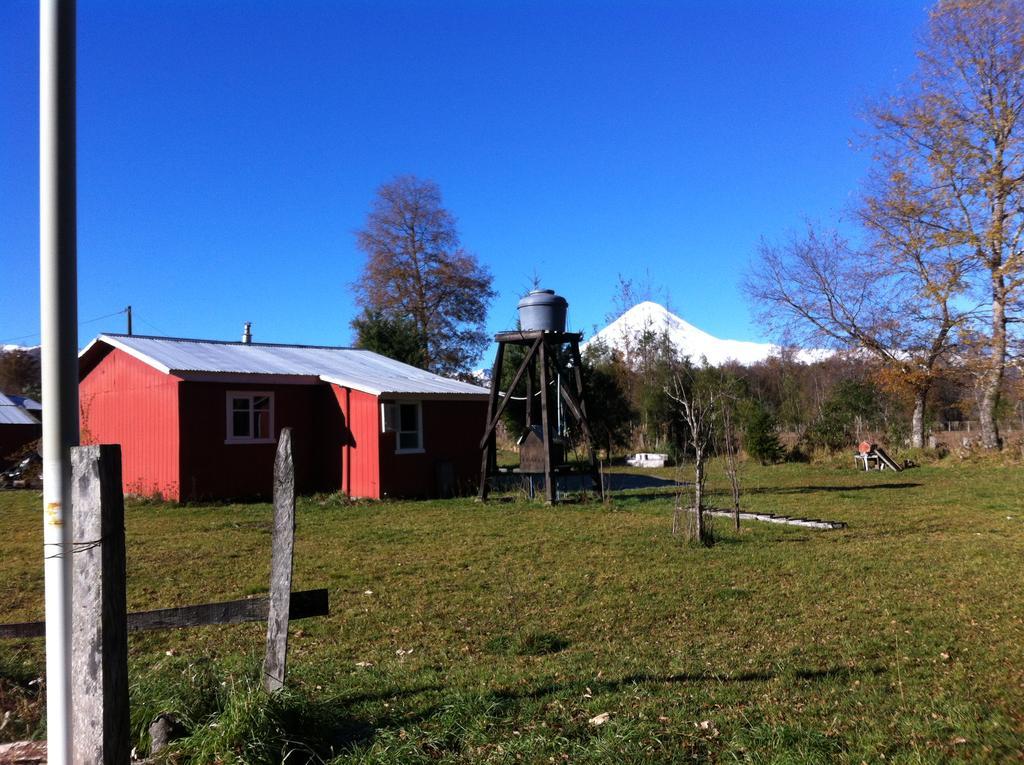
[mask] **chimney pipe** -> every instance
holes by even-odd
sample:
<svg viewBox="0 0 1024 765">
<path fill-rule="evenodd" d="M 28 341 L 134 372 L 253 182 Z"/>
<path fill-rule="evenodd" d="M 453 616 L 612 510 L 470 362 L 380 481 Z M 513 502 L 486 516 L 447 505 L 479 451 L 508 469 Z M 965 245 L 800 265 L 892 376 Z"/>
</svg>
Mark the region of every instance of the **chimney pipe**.
<svg viewBox="0 0 1024 765">
<path fill-rule="evenodd" d="M 245 322 L 242 336 L 241 341 L 244 344 L 251 344 L 252 340 L 251 329 L 251 322 Z"/>
</svg>

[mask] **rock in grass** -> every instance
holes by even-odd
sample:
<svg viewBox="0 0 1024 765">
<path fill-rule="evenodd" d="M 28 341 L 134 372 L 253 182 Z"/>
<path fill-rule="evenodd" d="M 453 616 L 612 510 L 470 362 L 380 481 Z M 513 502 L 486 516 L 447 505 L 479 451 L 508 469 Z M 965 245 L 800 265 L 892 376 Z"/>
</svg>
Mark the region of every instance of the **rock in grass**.
<svg viewBox="0 0 1024 765">
<path fill-rule="evenodd" d="M 150 754 L 156 754 L 165 748 L 170 743 L 187 735 L 187 730 L 174 715 L 167 713 L 160 713 L 152 722 L 148 729 L 151 740 Z"/>
<path fill-rule="evenodd" d="M 47 761 L 47 746 L 45 741 L 26 741 L 0 744 L 0 765 L 44 765 Z"/>
</svg>

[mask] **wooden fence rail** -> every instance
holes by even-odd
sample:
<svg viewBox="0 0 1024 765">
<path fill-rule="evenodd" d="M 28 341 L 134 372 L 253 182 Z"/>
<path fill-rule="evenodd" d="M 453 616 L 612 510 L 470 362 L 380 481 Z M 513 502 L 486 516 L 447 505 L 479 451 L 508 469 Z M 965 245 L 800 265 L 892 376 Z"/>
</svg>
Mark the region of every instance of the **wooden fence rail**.
<svg viewBox="0 0 1024 765">
<path fill-rule="evenodd" d="M 268 620 L 270 597 L 263 597 L 129 613 L 127 621 L 128 632 L 181 628 L 220 624 L 236 624 L 250 622 L 264 622 Z M 327 588 L 290 593 L 290 620 L 294 620 L 329 615 L 329 601 Z M 45 622 L 36 622 L 0 624 L 0 639 L 45 638 Z"/>
<path fill-rule="evenodd" d="M 290 428 L 281 429 L 274 474 L 274 524 L 270 594 L 264 597 L 130 613 L 126 609 L 126 564 L 120 446 L 113 445 L 74 447 L 71 451 L 72 472 L 73 544 L 60 554 L 73 555 L 72 698 L 73 762 L 91 765 L 126 765 L 129 761 L 129 710 L 127 664 L 127 632 L 261 621 L 268 622 L 264 668 L 264 687 L 269 693 L 280 689 L 285 683 L 289 621 L 329 614 L 327 589 L 291 592 L 295 523 L 294 471 Z M 0 624 L 0 638 L 45 638 L 45 621 L 15 624 Z"/>
</svg>

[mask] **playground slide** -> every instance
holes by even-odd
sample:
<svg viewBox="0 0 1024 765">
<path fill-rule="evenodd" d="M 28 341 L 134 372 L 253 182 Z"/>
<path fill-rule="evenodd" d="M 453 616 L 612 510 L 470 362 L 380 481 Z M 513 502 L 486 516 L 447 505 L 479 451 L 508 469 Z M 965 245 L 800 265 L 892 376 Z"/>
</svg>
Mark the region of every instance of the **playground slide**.
<svg viewBox="0 0 1024 765">
<path fill-rule="evenodd" d="M 875 453 L 883 464 L 894 471 L 899 472 L 903 470 L 903 467 L 899 465 L 880 447 L 875 446 Z"/>
</svg>

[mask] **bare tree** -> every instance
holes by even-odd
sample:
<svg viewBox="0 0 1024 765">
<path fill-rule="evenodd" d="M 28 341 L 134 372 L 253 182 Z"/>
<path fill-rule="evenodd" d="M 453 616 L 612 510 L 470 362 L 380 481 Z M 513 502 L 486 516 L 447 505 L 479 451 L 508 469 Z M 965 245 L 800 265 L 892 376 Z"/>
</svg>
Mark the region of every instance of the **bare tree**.
<svg viewBox="0 0 1024 765">
<path fill-rule="evenodd" d="M 913 446 L 924 446 L 924 417 L 927 397 L 953 351 L 959 351 L 963 335 L 977 316 L 977 308 L 967 301 L 968 282 L 976 266 L 968 252 L 951 244 L 944 235 L 939 237 L 927 221 L 947 215 L 936 207 L 935 201 L 915 187 L 911 180 L 916 157 L 882 159 L 870 176 L 868 188 L 859 212 L 860 219 L 871 236 L 873 255 L 888 259 L 885 277 L 891 281 L 890 305 L 900 313 L 904 331 L 896 337 L 903 342 L 898 349 L 902 363 L 885 363 L 887 387 L 909 390 L 915 398 L 910 438 Z"/>
<path fill-rule="evenodd" d="M 980 270 L 975 285 L 985 297 L 987 310 L 987 351 L 977 371 L 981 385 L 980 415 L 983 446 L 1001 448 L 996 412 L 1007 362 L 1010 325 L 1024 286 L 1024 128 L 1024 5 L 1018 0 L 941 0 L 933 11 L 919 58 L 920 68 L 904 93 L 871 110 L 877 135 L 876 150 L 885 167 L 899 170 L 919 207 L 912 214 L 936 244 L 961 250 Z M 902 200 L 879 194 L 876 207 L 894 218 L 901 214 Z"/>
<path fill-rule="evenodd" d="M 692 516 L 694 520 L 693 540 L 707 546 L 713 545 L 714 541 L 704 515 L 704 492 L 706 477 L 706 465 L 713 443 L 722 395 L 717 386 L 707 384 L 706 375 L 696 375 L 681 371 L 673 377 L 671 385 L 666 388 L 666 393 L 681 409 L 687 428 L 687 445 L 693 450 L 694 472 Z"/>
<path fill-rule="evenodd" d="M 439 374 L 465 373 L 489 342 L 484 327 L 488 304 L 495 295 L 489 270 L 478 262 L 476 257 L 461 247 L 454 217 L 443 206 L 439 187 L 432 181 L 405 174 L 384 184 L 378 189 L 364 228 L 357 232 L 357 245 L 368 256 L 363 274 L 352 286 L 360 306 L 387 319 L 411 321 L 420 340 L 424 367 Z"/>
<path fill-rule="evenodd" d="M 617 284 L 611 300 L 612 309 L 604 315 L 606 324 L 610 324 L 630 309 L 643 302 L 653 302 L 658 303 L 671 310 L 671 297 L 666 287 L 646 269 L 641 280 L 626 277 L 620 272 L 617 276 Z"/>
<path fill-rule="evenodd" d="M 793 236 L 782 247 L 762 243 L 759 260 L 745 279 L 744 291 L 758 305 L 762 321 L 786 340 L 841 349 L 864 349 L 877 358 L 888 371 L 889 385 L 908 389 L 914 400 L 911 445 L 923 447 L 927 396 L 952 348 L 959 328 L 967 322 L 971 312 L 959 307 L 966 266 L 954 249 L 938 247 L 914 235 L 914 218 L 898 219 L 869 205 L 863 217 L 876 229 L 874 246 L 857 251 L 836 233 L 821 234 L 809 226 L 804 237 Z"/>
<path fill-rule="evenodd" d="M 730 486 L 733 504 L 733 513 L 734 527 L 736 531 L 740 531 L 740 499 L 741 493 L 738 433 L 736 425 L 735 396 L 730 395 L 722 400 L 721 413 L 722 437 L 725 462 L 725 470 Z"/>
</svg>

